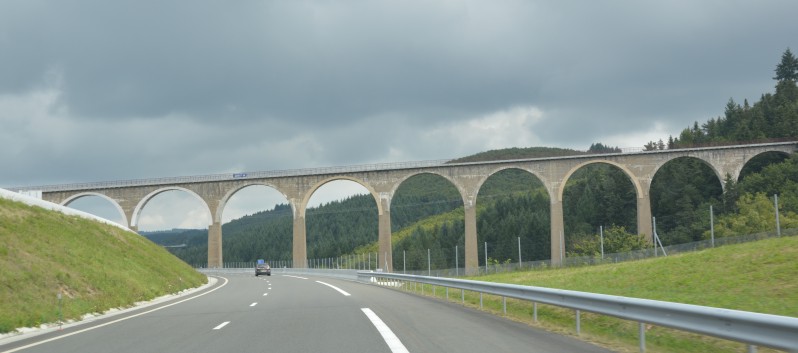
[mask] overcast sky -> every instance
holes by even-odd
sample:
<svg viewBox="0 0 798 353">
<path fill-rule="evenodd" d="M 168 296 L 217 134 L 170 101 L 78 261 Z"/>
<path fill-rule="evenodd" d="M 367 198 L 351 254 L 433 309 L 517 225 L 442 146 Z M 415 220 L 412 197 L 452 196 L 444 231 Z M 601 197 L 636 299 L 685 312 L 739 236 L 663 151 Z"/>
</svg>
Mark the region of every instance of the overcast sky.
<svg viewBox="0 0 798 353">
<path fill-rule="evenodd" d="M 785 49 L 798 50 L 798 0 L 552 1 L 312 0 L 270 1 L 166 1 L 0 0 L 0 187 L 20 186 L 454 158 L 497 148 L 543 146 L 586 149 L 594 142 L 621 147 L 641 147 L 645 142 L 679 134 L 684 127 L 721 115 L 728 99 L 755 101 L 774 88 L 774 69 Z M 154 201 L 141 216 L 144 230 L 205 224 L 202 208 L 189 207 L 177 220 Z M 248 205 L 267 196 L 269 188 L 254 189 L 225 212 L 226 219 L 253 212 Z"/>
</svg>

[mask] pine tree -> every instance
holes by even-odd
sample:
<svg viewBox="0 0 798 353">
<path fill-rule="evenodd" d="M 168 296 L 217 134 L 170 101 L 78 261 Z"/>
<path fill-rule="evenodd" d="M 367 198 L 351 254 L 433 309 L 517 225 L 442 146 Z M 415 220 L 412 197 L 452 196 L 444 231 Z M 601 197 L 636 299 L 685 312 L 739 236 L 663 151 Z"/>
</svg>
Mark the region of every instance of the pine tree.
<svg viewBox="0 0 798 353">
<path fill-rule="evenodd" d="M 773 79 L 780 82 L 785 81 L 791 81 L 793 82 L 798 81 L 798 59 L 791 52 L 789 48 L 783 53 L 781 61 L 777 66 L 776 70 L 775 68 L 776 75 Z"/>
</svg>

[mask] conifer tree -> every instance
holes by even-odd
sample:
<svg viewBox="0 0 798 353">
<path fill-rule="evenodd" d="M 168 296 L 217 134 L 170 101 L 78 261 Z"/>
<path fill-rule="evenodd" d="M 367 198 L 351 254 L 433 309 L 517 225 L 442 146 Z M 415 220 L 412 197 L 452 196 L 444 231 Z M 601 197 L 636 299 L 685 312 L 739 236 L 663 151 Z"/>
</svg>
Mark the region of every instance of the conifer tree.
<svg viewBox="0 0 798 353">
<path fill-rule="evenodd" d="M 798 81 L 798 59 L 791 52 L 789 48 L 783 53 L 781 61 L 777 66 L 775 70 L 777 76 L 772 78 L 780 82 L 785 81 L 791 81 L 793 82 Z"/>
</svg>

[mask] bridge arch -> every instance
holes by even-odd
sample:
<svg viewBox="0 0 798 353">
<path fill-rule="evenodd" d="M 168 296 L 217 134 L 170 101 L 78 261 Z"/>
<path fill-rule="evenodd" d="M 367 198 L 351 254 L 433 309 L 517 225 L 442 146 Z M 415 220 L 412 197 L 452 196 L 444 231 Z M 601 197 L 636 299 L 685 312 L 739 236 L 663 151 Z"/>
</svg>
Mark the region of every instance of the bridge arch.
<svg viewBox="0 0 798 353">
<path fill-rule="evenodd" d="M 741 163 L 737 166 L 732 171 L 726 170 L 720 165 L 707 158 L 703 155 L 678 155 L 659 161 L 656 165 L 651 176 L 651 180 L 653 181 L 655 177 L 659 174 L 663 167 L 677 160 L 686 159 L 696 160 L 707 166 L 713 173 L 720 182 L 725 191 L 725 185 L 723 185 L 723 180 L 724 182 L 727 172 L 736 181 L 740 171 L 742 169 L 743 163 Z M 750 161 L 750 158 L 746 159 Z"/>
<path fill-rule="evenodd" d="M 222 223 L 224 210 L 227 204 L 233 196 L 242 190 L 249 187 L 258 186 L 263 186 L 274 190 L 280 194 L 289 204 L 291 204 L 290 200 L 286 194 L 279 188 L 277 186 L 267 182 L 258 182 L 257 181 L 243 184 L 230 189 L 225 194 L 220 200 L 216 211 L 213 217 L 213 222 L 220 224 Z"/>
<path fill-rule="evenodd" d="M 154 190 L 141 199 L 134 209 L 130 222 L 132 227 L 138 227 L 138 219 L 142 210 L 150 200 L 152 200 L 155 196 L 168 191 L 182 191 L 187 193 L 202 203 L 209 217 L 209 226 L 213 226 L 213 213 L 205 200 L 195 192 L 187 188 L 176 186 L 167 186 Z"/>
<path fill-rule="evenodd" d="M 377 206 L 378 214 L 383 214 L 383 209 L 380 203 L 379 194 L 372 185 L 365 181 L 355 177 L 347 176 L 333 176 L 331 177 L 325 178 L 317 182 L 308 189 L 299 205 L 294 205 L 292 202 L 292 207 L 295 214 L 300 214 L 304 217 L 310 199 L 315 192 L 324 185 L 333 181 L 344 180 L 354 182 L 364 187 L 374 199 Z"/>
<path fill-rule="evenodd" d="M 431 170 L 429 171 L 424 171 L 409 173 L 397 180 L 391 189 L 390 193 L 391 197 L 393 196 L 402 184 L 412 177 L 424 174 L 430 174 L 435 175 L 441 177 L 446 180 L 454 186 L 458 191 L 465 206 L 466 205 L 473 206 L 468 199 L 468 193 L 464 186 L 460 184 L 457 180 L 443 173 L 437 171 Z"/>
<path fill-rule="evenodd" d="M 102 193 L 94 192 L 82 192 L 70 196 L 63 200 L 60 204 L 62 206 L 67 206 L 71 203 L 81 198 L 88 197 L 99 197 L 111 203 L 117 211 L 123 220 L 124 219 L 127 223 L 123 226 L 127 226 L 130 224 L 130 220 L 127 219 L 127 216 L 124 211 L 120 204 L 114 199 Z"/>
<path fill-rule="evenodd" d="M 750 164 L 756 160 L 764 160 L 769 165 L 775 163 L 780 163 L 786 161 L 790 157 L 790 153 L 784 151 L 776 150 L 770 151 L 763 151 L 760 153 L 754 154 L 744 160 L 741 167 L 739 175 L 735 181 L 740 182 L 744 177 L 748 175 L 751 171 L 746 169 L 750 167 Z M 772 157 L 776 157 L 780 160 L 777 161 Z M 769 157 L 771 160 L 767 160 Z"/>
<path fill-rule="evenodd" d="M 563 176 L 557 192 L 557 201 L 561 202 L 563 201 L 563 197 L 567 182 L 576 171 L 590 164 L 609 164 L 621 170 L 630 180 L 634 187 L 638 199 L 648 194 L 648 190 L 644 190 L 638 178 L 627 166 L 613 161 L 598 159 L 596 160 L 591 160 L 580 163 L 574 166 Z"/>
<path fill-rule="evenodd" d="M 521 166 L 515 166 L 512 165 L 508 166 L 501 166 L 490 171 L 482 178 L 477 182 L 475 191 L 474 191 L 477 197 L 485 182 L 492 177 L 497 174 L 504 171 L 509 170 L 519 170 L 525 172 L 529 174 L 541 182 L 544 187 L 547 185 L 546 179 L 538 172 Z M 554 198 L 548 187 L 546 187 L 547 193 L 550 199 Z"/>
</svg>

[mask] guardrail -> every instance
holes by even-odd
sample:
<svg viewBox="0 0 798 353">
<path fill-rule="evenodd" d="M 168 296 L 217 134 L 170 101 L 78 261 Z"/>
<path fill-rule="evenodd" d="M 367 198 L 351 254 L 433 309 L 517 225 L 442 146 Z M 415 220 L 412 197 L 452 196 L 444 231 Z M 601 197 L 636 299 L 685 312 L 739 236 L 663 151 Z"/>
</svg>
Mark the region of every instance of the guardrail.
<svg viewBox="0 0 798 353">
<path fill-rule="evenodd" d="M 748 344 L 750 353 L 754 351 L 756 346 L 769 347 L 798 353 L 798 318 L 660 301 L 582 292 L 538 287 L 445 278 L 360 271 L 358 275 L 358 281 L 381 285 L 397 284 L 395 281 L 420 283 L 493 295 L 524 300 L 567 308 L 575 310 L 577 334 L 580 330 L 580 310 L 639 322 L 640 351 L 645 353 L 645 324 L 652 324 L 740 342 Z M 535 318 L 537 313 L 535 305 Z"/>
</svg>

